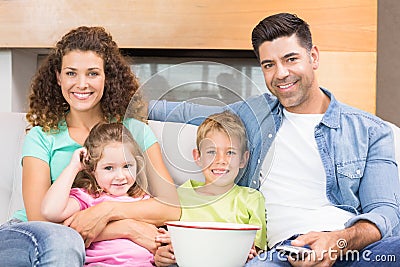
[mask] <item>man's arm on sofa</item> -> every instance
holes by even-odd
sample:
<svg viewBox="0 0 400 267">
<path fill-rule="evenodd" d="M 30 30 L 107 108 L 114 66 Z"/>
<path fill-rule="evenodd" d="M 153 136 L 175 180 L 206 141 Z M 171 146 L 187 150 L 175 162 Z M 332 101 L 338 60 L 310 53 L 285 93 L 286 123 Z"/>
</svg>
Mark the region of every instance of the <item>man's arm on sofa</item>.
<svg viewBox="0 0 400 267">
<path fill-rule="evenodd" d="M 172 122 L 187 123 L 191 124 L 198 125 L 207 117 L 212 114 L 222 112 L 225 108 L 221 106 L 213 106 L 201 105 L 189 102 L 172 102 L 164 100 L 153 100 L 149 102 L 149 107 L 148 111 L 150 120 L 165 121 Z"/>
</svg>

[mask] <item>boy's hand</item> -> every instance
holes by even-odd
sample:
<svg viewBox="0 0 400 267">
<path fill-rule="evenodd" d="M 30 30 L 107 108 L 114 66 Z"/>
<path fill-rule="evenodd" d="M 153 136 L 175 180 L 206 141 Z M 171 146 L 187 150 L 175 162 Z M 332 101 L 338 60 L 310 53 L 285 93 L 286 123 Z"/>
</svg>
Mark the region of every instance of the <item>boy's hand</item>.
<svg viewBox="0 0 400 267">
<path fill-rule="evenodd" d="M 158 230 L 159 234 L 157 235 L 155 239 L 156 243 L 159 243 L 163 245 L 159 246 L 154 257 L 155 264 L 160 267 L 167 266 L 172 265 L 170 264 L 175 264 L 176 262 L 173 249 L 171 242 L 169 233 L 164 229 L 163 228 L 159 228 Z"/>
<path fill-rule="evenodd" d="M 175 264 L 176 262 L 172 246 L 173 245 L 169 244 L 167 245 L 161 246 L 158 248 L 154 257 L 154 259 L 156 266 L 162 267 L 164 266 L 168 266 L 172 264 Z"/>
<path fill-rule="evenodd" d="M 251 260 L 257 256 L 258 254 L 254 245 L 254 243 L 248 255 L 248 257 L 247 262 Z"/>
</svg>

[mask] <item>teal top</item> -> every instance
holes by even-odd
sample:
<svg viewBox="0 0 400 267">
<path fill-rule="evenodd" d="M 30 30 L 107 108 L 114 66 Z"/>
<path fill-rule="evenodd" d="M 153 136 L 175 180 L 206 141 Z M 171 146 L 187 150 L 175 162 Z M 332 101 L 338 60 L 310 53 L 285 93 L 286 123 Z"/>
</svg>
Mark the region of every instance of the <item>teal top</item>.
<svg viewBox="0 0 400 267">
<path fill-rule="evenodd" d="M 256 225 L 262 228 L 256 232 L 255 244 L 258 248 L 266 250 L 266 226 L 265 203 L 263 195 L 255 189 L 236 185 L 228 192 L 222 195 L 213 196 L 200 194 L 195 191 L 195 188 L 204 186 L 204 182 L 189 180 L 177 188 L 182 210 L 180 221 L 206 221 L 225 222 Z"/>
<path fill-rule="evenodd" d="M 40 126 L 36 126 L 31 129 L 25 137 L 22 152 L 22 158 L 28 156 L 34 157 L 42 160 L 50 166 L 50 170 L 51 184 L 55 181 L 64 169 L 69 163 L 74 151 L 82 146 L 71 138 L 65 121 L 62 121 L 59 126 L 59 131 L 50 133 L 44 132 Z M 123 122 L 127 129 L 129 129 L 139 146 L 144 151 L 157 142 L 157 140 L 150 127 L 146 124 L 130 117 Z M 13 217 L 23 221 L 27 221 L 26 213 L 24 209 L 16 212 Z"/>
</svg>

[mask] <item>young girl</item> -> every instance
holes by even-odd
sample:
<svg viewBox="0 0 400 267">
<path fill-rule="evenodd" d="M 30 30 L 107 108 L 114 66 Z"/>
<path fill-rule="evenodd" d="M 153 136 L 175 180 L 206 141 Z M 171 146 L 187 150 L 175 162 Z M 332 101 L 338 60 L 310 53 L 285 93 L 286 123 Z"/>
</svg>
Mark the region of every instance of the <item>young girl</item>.
<svg viewBox="0 0 400 267">
<path fill-rule="evenodd" d="M 100 123 L 93 127 L 82 148 L 76 150 L 69 164 L 47 192 L 43 200 L 41 209 L 44 217 L 52 222 L 61 222 L 76 212 L 106 201 L 112 201 L 131 202 L 149 198 L 149 196 L 145 191 L 147 187 L 147 181 L 144 168 L 144 157 L 138 145 L 128 130 L 121 123 Z M 127 239 L 114 239 L 92 243 L 86 250 L 86 260 L 85 265 L 90 266 L 153 266 L 153 255 L 146 249 Z"/>
</svg>

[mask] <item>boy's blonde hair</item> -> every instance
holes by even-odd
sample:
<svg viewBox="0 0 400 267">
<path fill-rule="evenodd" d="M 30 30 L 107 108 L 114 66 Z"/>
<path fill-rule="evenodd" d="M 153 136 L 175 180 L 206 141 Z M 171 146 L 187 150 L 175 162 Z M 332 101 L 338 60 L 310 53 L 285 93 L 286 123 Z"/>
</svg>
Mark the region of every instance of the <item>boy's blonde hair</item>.
<svg viewBox="0 0 400 267">
<path fill-rule="evenodd" d="M 222 112 L 211 115 L 204 120 L 198 128 L 196 142 L 197 148 L 200 152 L 200 144 L 206 137 L 208 133 L 214 131 L 218 131 L 226 133 L 230 138 L 237 137 L 239 140 L 240 147 L 239 148 L 242 154 L 247 150 L 247 140 L 246 131 L 244 126 L 240 118 L 235 114 L 231 112 L 227 111 Z"/>
</svg>

